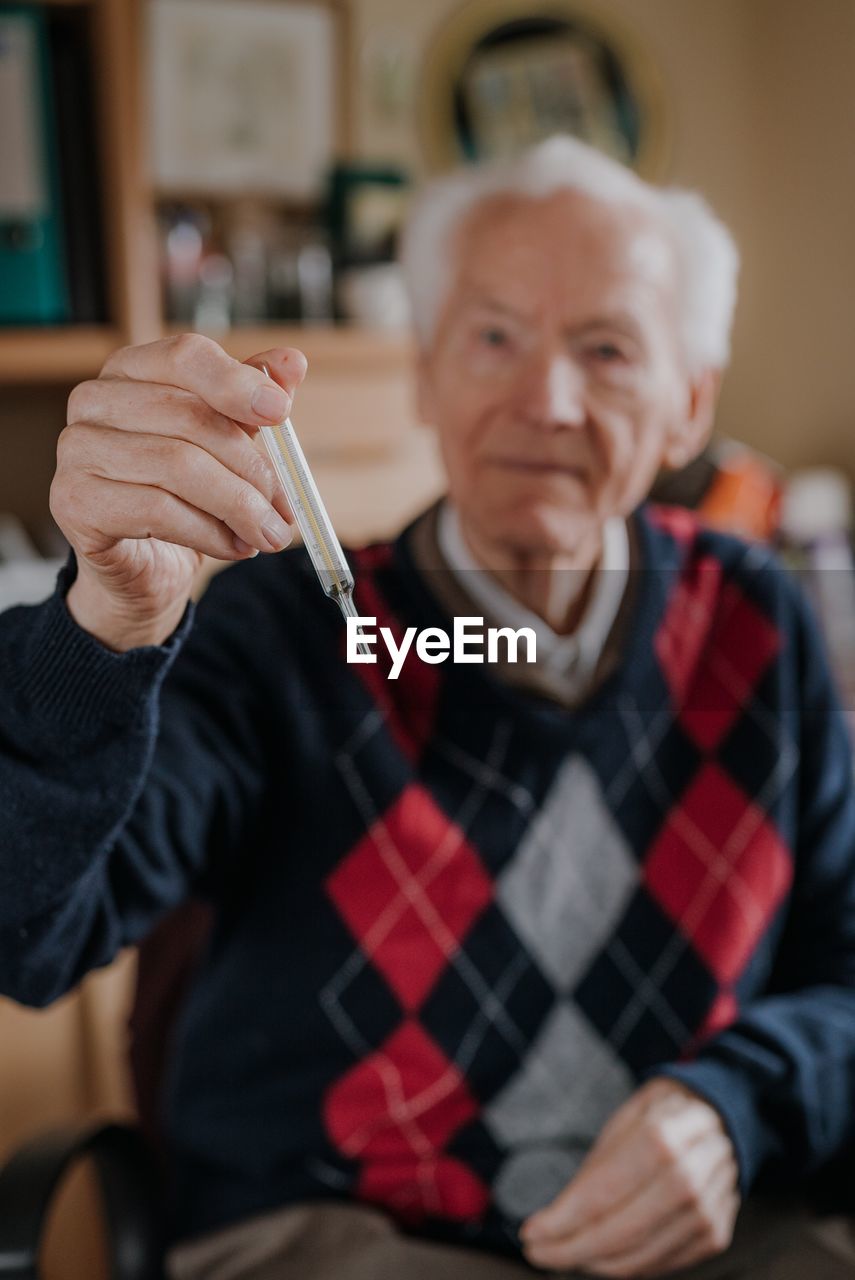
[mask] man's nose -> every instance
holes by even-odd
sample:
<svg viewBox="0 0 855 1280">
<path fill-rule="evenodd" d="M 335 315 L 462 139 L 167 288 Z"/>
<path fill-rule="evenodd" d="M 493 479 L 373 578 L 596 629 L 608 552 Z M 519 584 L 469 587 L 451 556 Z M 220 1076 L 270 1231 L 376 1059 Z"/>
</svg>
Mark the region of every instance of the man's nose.
<svg viewBox="0 0 855 1280">
<path fill-rule="evenodd" d="M 532 399 L 529 407 L 531 415 L 539 424 L 547 428 L 564 427 L 582 427 L 586 419 L 584 399 L 584 380 L 582 374 L 573 361 L 564 355 L 557 355 L 542 364 L 537 377 L 537 385 L 532 387 Z"/>
</svg>

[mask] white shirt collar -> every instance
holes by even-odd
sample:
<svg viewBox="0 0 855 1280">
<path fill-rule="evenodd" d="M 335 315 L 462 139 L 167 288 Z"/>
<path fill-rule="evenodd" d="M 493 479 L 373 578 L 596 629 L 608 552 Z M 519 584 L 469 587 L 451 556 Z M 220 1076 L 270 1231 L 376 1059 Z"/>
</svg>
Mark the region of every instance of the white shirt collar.
<svg viewBox="0 0 855 1280">
<path fill-rule="evenodd" d="M 525 626 L 533 629 L 537 639 L 538 665 L 558 677 L 563 683 L 569 680 L 578 692 L 592 677 L 620 608 L 628 580 L 630 555 L 626 522 L 620 517 L 611 517 L 604 523 L 602 553 L 585 611 L 575 632 L 562 636 L 513 597 L 492 574 L 477 563 L 465 542 L 456 508 L 447 500 L 442 503 L 438 516 L 437 538 L 441 555 L 467 594 L 498 624 L 516 629 Z"/>
</svg>

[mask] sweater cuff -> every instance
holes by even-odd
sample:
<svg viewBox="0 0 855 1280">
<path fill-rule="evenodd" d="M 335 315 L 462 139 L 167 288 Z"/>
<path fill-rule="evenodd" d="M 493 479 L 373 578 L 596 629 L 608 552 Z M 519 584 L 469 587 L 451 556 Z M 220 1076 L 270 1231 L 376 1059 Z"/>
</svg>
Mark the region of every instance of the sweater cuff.
<svg viewBox="0 0 855 1280">
<path fill-rule="evenodd" d="M 773 1154 L 777 1145 L 774 1136 L 759 1112 L 753 1083 L 739 1066 L 711 1056 L 697 1058 L 690 1061 L 665 1064 L 645 1072 L 645 1078 L 664 1077 L 674 1079 L 706 1101 L 718 1112 L 733 1146 L 739 1170 L 739 1190 L 743 1199 L 747 1196 L 767 1158 Z"/>
<path fill-rule="evenodd" d="M 30 712 L 51 723 L 66 726 L 76 731 L 107 723 L 126 726 L 134 721 L 159 687 L 192 626 L 194 607 L 189 603 L 178 626 L 162 645 L 138 647 L 121 653 L 112 652 L 76 623 L 67 607 L 65 597 L 77 574 L 73 552 L 58 576 L 55 592 L 39 609 L 39 615 L 28 639 L 28 661 L 19 693 Z"/>
</svg>

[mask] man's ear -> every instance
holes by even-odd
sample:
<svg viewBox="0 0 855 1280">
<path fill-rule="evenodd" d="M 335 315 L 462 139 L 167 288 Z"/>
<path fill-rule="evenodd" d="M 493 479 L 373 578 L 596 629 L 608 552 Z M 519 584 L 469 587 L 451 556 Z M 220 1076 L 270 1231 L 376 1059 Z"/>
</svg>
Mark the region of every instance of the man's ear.
<svg viewBox="0 0 855 1280">
<path fill-rule="evenodd" d="M 669 434 L 663 455 L 663 463 L 670 468 L 680 469 L 700 454 L 711 434 L 722 380 L 722 370 L 708 367 L 690 380 L 686 412 L 682 419 Z"/>
</svg>

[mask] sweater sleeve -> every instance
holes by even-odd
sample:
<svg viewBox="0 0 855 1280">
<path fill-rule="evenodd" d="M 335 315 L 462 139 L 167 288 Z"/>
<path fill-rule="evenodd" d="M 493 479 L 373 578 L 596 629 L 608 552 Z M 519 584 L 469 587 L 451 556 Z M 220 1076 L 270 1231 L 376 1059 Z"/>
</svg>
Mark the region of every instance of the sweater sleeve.
<svg viewBox="0 0 855 1280">
<path fill-rule="evenodd" d="M 162 913 L 184 899 L 215 858 L 235 848 L 253 820 L 264 777 L 259 738 L 258 693 L 253 682 L 246 638 L 258 622 L 241 586 L 240 567 L 217 576 L 196 611 L 191 604 L 175 633 L 163 644 L 114 654 L 75 624 L 64 600 L 75 572 L 73 560 L 61 574 L 55 594 L 42 605 L 10 609 L 0 619 L 0 993 L 38 1007 L 65 993 L 91 969 L 109 962 L 122 947 L 140 939 Z"/>
<path fill-rule="evenodd" d="M 746 1193 L 764 1166 L 778 1180 L 792 1183 L 812 1173 L 855 1138 L 855 796 L 851 745 L 820 637 L 806 606 L 798 601 L 791 633 L 798 656 L 796 676 L 800 691 L 799 821 L 793 893 L 768 992 L 745 1006 L 735 1023 L 706 1043 L 696 1058 L 660 1068 L 655 1072 L 676 1078 L 712 1103 L 721 1114 L 736 1148 L 742 1192 Z"/>
</svg>

